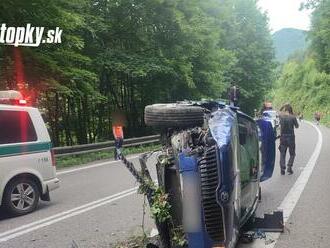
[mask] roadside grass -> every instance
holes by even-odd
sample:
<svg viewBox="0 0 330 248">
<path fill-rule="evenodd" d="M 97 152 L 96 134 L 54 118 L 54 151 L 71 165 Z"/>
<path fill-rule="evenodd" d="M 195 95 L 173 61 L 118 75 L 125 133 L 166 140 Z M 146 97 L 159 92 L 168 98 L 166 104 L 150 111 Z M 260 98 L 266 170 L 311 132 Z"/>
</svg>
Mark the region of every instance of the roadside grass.
<svg viewBox="0 0 330 248">
<path fill-rule="evenodd" d="M 325 126 L 329 128 L 330 128 L 330 115 L 328 114 L 321 116 L 320 124 Z M 310 112 L 311 113 L 307 113 L 305 117 L 304 116 L 305 120 L 306 120 L 310 121 L 315 124 L 316 124 L 314 117 L 314 114 Z"/>
<path fill-rule="evenodd" d="M 93 152 L 85 154 L 60 157 L 56 159 L 56 165 L 57 169 L 66 168 L 79 165 L 85 165 L 89 163 L 101 160 L 112 159 L 114 158 L 114 149 L 111 149 L 107 151 L 97 152 Z M 122 151 L 124 155 L 135 154 L 156 150 L 161 148 L 161 144 L 152 144 L 148 145 L 144 145 L 136 146 L 132 147 L 122 148 Z"/>
<path fill-rule="evenodd" d="M 330 115 L 326 115 L 322 117 L 324 118 L 321 119 L 321 124 L 323 124 L 328 127 L 330 127 Z"/>
</svg>

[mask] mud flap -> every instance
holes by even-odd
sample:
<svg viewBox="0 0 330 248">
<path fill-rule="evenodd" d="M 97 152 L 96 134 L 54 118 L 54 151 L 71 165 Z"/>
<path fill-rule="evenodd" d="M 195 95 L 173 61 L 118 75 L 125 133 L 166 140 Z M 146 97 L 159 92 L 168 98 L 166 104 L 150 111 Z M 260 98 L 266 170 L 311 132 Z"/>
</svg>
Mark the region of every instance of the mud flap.
<svg viewBox="0 0 330 248">
<path fill-rule="evenodd" d="M 263 119 L 257 120 L 257 122 L 260 132 L 261 151 L 262 171 L 263 171 L 261 176 L 260 181 L 265 181 L 272 177 L 273 171 L 274 171 L 275 157 L 276 152 L 275 145 L 275 140 L 276 140 L 274 128 L 270 122 Z"/>
</svg>

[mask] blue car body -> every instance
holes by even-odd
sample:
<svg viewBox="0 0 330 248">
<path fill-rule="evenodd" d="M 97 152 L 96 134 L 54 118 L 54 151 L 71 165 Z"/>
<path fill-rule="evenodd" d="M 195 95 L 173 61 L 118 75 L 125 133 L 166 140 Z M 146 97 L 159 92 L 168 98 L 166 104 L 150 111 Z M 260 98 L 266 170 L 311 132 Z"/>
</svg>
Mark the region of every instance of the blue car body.
<svg viewBox="0 0 330 248">
<path fill-rule="evenodd" d="M 260 194 L 260 182 L 271 178 L 274 169 L 275 155 L 275 135 L 273 127 L 269 121 L 265 119 L 255 120 L 235 107 L 216 101 L 205 101 L 203 102 L 187 102 L 172 104 L 157 104 L 147 106 L 145 110 L 145 120 L 148 125 L 162 127 L 161 138 L 164 149 L 163 149 L 158 161 L 165 161 L 165 164 L 157 163 L 157 174 L 159 186 L 163 188 L 168 195 L 171 207 L 171 222 L 158 225 L 164 248 L 172 247 L 171 230 L 176 229 L 182 226 L 189 248 L 209 248 L 216 247 L 235 248 L 241 228 L 253 215 L 258 205 Z"/>
<path fill-rule="evenodd" d="M 201 193 L 201 200 L 199 206 L 197 201 L 194 203 L 186 204 L 187 206 L 198 205 L 198 212 L 195 211 L 194 216 L 200 218 L 196 227 L 186 233 L 189 248 L 210 248 L 219 245 L 227 248 L 231 248 L 235 247 L 239 234 L 240 229 L 254 213 L 258 204 L 260 182 L 271 178 L 273 172 L 275 159 L 275 139 L 273 129 L 269 122 L 261 119 L 256 122 L 249 116 L 237 110 L 227 106 L 223 106 L 223 108 L 217 110 L 212 113 L 212 117 L 209 121 L 209 127 L 212 136 L 216 143 L 214 147 L 210 149 L 209 153 L 215 160 L 206 158 L 203 165 L 203 159 L 199 161 L 193 156 L 186 155 L 181 152 L 179 162 L 181 175 L 183 182 L 183 192 L 185 192 L 185 181 L 193 179 L 196 190 L 195 194 Z M 183 211 L 187 211 L 184 207 Z M 213 191 L 217 193 L 212 194 Z"/>
</svg>

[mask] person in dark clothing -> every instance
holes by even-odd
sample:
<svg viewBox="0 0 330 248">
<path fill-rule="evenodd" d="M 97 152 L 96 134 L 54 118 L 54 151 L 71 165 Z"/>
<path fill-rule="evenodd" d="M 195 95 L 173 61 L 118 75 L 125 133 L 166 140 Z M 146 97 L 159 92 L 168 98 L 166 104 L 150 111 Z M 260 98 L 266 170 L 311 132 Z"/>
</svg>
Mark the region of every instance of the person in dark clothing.
<svg viewBox="0 0 330 248">
<path fill-rule="evenodd" d="M 319 112 L 315 112 L 314 114 L 314 118 L 317 124 L 318 125 L 319 125 L 321 117 L 321 113 Z"/>
<path fill-rule="evenodd" d="M 293 172 L 292 167 L 294 162 L 295 156 L 295 137 L 294 128 L 298 128 L 299 126 L 298 122 L 296 118 L 293 114 L 293 112 L 292 108 L 290 104 L 285 104 L 281 109 L 280 120 L 280 126 L 281 130 L 280 135 L 280 143 L 279 147 L 280 155 L 280 159 L 281 175 L 285 175 L 286 163 L 286 153 L 288 148 L 289 150 L 290 157 L 287 165 L 287 170 L 288 174 L 293 174 Z"/>
<path fill-rule="evenodd" d="M 234 106 L 238 106 L 238 103 L 240 95 L 240 91 L 239 87 L 232 84 L 230 88 L 229 89 L 228 95 L 230 103 L 230 105 Z"/>
</svg>

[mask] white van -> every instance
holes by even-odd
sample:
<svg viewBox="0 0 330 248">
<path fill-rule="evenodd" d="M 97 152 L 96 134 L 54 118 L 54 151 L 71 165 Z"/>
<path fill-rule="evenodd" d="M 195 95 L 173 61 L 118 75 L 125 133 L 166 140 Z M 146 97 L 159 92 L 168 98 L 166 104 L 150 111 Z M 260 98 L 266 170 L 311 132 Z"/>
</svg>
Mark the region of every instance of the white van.
<svg viewBox="0 0 330 248">
<path fill-rule="evenodd" d="M 16 216 L 26 214 L 35 210 L 39 202 L 39 198 L 46 201 L 50 201 L 49 192 L 59 187 L 59 180 L 56 176 L 56 171 L 55 162 L 52 151 L 52 144 L 47 129 L 39 111 L 35 108 L 20 105 L 26 102 L 21 99 L 16 99 L 4 98 L 4 91 L 0 95 L 0 206 L 10 214 Z M 10 95 L 13 95 L 11 90 Z"/>
</svg>

